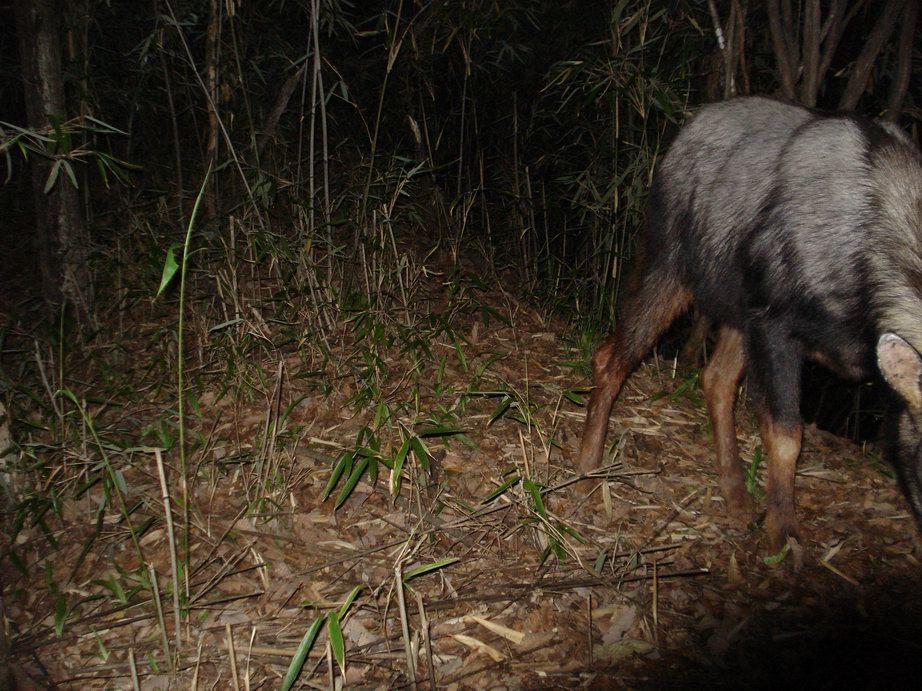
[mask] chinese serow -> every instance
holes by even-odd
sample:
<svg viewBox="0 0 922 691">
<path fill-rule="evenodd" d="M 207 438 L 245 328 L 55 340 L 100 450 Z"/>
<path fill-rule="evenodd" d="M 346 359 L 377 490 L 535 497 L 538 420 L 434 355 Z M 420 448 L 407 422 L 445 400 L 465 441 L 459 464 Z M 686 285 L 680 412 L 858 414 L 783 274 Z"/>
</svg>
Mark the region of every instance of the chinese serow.
<svg viewBox="0 0 922 691">
<path fill-rule="evenodd" d="M 645 231 L 623 292 L 615 333 L 593 353 L 593 384 L 578 461 L 584 473 L 600 466 L 610 411 L 625 381 L 673 320 L 693 303 L 719 329 L 713 353 L 701 376 L 714 436 L 722 492 L 731 512 L 746 513 L 753 507 L 746 492 L 735 433 L 734 405 L 740 380 L 746 374 L 767 460 L 767 531 L 773 552 L 797 535 L 794 495 L 795 466 L 801 449 L 801 371 L 804 358 L 810 358 L 849 378 L 865 378 L 879 371 L 894 396 L 889 450 L 917 520 L 922 516 L 922 178 L 922 155 L 900 129 L 888 123 L 851 116 L 830 116 L 774 100 L 753 97 L 705 106 L 682 130 L 655 173 Z"/>
</svg>

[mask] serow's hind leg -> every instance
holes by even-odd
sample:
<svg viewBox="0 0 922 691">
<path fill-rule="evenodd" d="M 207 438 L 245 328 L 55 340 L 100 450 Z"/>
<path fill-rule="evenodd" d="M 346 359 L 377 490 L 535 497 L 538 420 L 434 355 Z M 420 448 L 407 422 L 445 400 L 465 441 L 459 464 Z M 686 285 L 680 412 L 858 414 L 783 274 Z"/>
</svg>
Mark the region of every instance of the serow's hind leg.
<svg viewBox="0 0 922 691">
<path fill-rule="evenodd" d="M 701 381 L 711 422 L 722 493 L 731 513 L 745 517 L 751 517 L 754 508 L 752 499 L 745 489 L 744 478 L 738 450 L 734 410 L 739 384 L 745 364 L 745 357 L 742 332 L 725 326 L 720 329 L 714 351 L 701 374 Z"/>
<path fill-rule="evenodd" d="M 785 335 L 786 329 L 769 323 L 755 327 L 748 336 L 747 351 L 751 365 L 749 369 L 750 388 L 755 410 L 759 419 L 762 442 L 767 463 L 767 509 L 765 525 L 771 551 L 777 554 L 787 543 L 789 538 L 798 538 L 798 528 L 795 505 L 795 474 L 802 441 L 802 424 L 800 414 L 801 376 L 804 353 L 802 346 Z"/>
<path fill-rule="evenodd" d="M 636 290 L 631 290 L 633 281 L 629 281 L 627 297 L 622 304 L 615 332 L 595 352 L 592 359 L 593 366 L 592 385 L 579 455 L 579 468 L 585 474 L 601 466 L 608 423 L 612 407 L 625 381 L 655 344 L 659 337 L 677 316 L 686 310 L 691 300 L 691 293 L 670 277 L 664 277 L 657 271 L 642 274 Z"/>
<path fill-rule="evenodd" d="M 767 511 L 765 525 L 771 552 L 776 553 L 784 547 L 790 537 L 797 538 L 798 528 L 795 505 L 795 481 L 796 465 L 802 445 L 802 426 L 800 422 L 789 424 L 780 423 L 767 417 L 761 420 L 761 434 L 768 463 L 767 486 Z"/>
</svg>

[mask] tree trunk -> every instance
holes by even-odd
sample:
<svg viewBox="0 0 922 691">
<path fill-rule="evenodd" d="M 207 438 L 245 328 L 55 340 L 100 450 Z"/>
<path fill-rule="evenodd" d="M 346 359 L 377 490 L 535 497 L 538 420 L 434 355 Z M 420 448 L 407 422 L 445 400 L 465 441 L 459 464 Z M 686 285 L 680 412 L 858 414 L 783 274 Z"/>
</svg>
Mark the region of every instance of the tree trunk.
<svg viewBox="0 0 922 691">
<path fill-rule="evenodd" d="M 92 289 L 89 269 L 86 262 L 87 250 L 86 232 L 77 190 L 64 174 L 59 175 L 56 184 L 46 193 L 45 188 L 54 160 L 34 155 L 31 159 L 31 169 L 35 223 L 34 245 L 43 296 L 50 305 L 72 304 L 82 319 L 91 316 Z M 57 0 L 13 0 L 24 85 L 26 110 L 29 130 L 51 132 L 52 124 L 67 121 L 61 50 L 62 39 L 59 33 L 59 18 L 63 9 Z M 53 151 L 54 154 L 63 154 L 67 151 Z"/>
<path fill-rule="evenodd" d="M 898 18 L 903 8 L 904 0 L 888 0 L 871 31 L 865 41 L 864 46 L 856 62 L 839 105 L 840 110 L 851 111 L 856 108 L 861 97 L 864 93 L 875 61 L 892 34 Z"/>
<path fill-rule="evenodd" d="M 791 31 L 790 23 L 785 23 L 782 18 L 782 10 L 779 0 L 769 0 L 768 5 L 769 26 L 783 94 L 786 99 L 793 101 L 795 97 L 796 70 L 797 62 L 792 53 L 789 36 Z"/>
<path fill-rule="evenodd" d="M 808 0 L 804 8 L 803 45 L 802 55 L 803 59 L 800 103 L 810 107 L 816 107 L 817 93 L 822 75 L 819 75 L 821 35 L 821 10 L 819 0 Z"/>
</svg>

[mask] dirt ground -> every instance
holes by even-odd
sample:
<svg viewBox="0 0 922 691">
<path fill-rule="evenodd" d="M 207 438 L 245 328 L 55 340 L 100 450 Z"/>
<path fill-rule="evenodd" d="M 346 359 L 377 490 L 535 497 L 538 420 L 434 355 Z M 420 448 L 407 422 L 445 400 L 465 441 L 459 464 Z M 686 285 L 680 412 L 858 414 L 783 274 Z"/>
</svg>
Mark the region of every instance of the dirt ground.
<svg viewBox="0 0 922 691">
<path fill-rule="evenodd" d="M 910 510 L 879 453 L 808 427 L 796 484 L 803 550 L 801 568 L 793 573 L 793 555 L 779 565 L 766 563 L 768 542 L 759 524 L 746 525 L 723 512 L 705 412 L 696 383 L 673 372 L 671 363 L 651 359 L 632 377 L 616 405 L 608 433 L 612 449 L 599 483 L 577 480 L 573 461 L 585 412 L 567 394 L 589 382 L 571 365 L 581 356 L 561 323 L 508 296 L 482 297 L 496 313 L 462 312 L 451 319 L 457 338 L 444 334 L 428 343 L 432 356 L 420 364 L 395 345 L 379 351 L 386 371 L 379 382 L 391 406 L 355 406 L 361 383 L 341 370 L 320 372 L 316 355 L 291 345 L 253 355 L 261 384 L 242 387 L 210 383 L 199 395 L 190 427 L 198 449 L 189 459 L 189 615 L 181 626 L 181 654 L 172 673 L 163 650 L 174 645 L 170 543 L 155 455 L 151 448 L 116 446 L 118 431 L 129 437 L 159 414 L 157 407 L 92 405 L 112 441 L 67 453 L 69 468 L 101 462 L 100 447 L 117 457 L 139 551 L 114 501 L 97 523 L 103 483 L 88 488 L 57 515 L 26 521 L 4 552 L 3 606 L 10 625 L 11 659 L 21 688 L 132 688 L 132 667 L 142 688 L 277 688 L 311 622 L 340 609 L 355 587 L 362 587 L 341 620 L 344 666 L 333 660 L 329 618 L 312 647 L 295 688 L 409 688 L 447 688 L 777 688 L 780 683 L 812 688 L 916 688 L 922 665 L 922 597 Z M 429 455 L 407 454 L 400 491 L 391 493 L 391 471 L 381 463 L 375 482 L 366 475 L 336 510 L 333 505 L 346 479 L 322 502 L 337 457 L 356 448 L 356 435 L 388 417 L 381 429 L 416 430 Z M 739 434 L 744 462 L 762 452 L 746 405 L 739 409 Z M 184 517 L 175 455 L 165 463 L 176 526 Z M 401 440 L 381 431 L 379 456 L 393 458 Z M 156 571 L 159 598 L 137 578 L 148 565 Z M 424 436 L 420 430 L 440 424 L 444 433 Z M 415 566 L 441 565 L 415 575 Z M 139 369 L 146 356 L 131 353 Z"/>
</svg>

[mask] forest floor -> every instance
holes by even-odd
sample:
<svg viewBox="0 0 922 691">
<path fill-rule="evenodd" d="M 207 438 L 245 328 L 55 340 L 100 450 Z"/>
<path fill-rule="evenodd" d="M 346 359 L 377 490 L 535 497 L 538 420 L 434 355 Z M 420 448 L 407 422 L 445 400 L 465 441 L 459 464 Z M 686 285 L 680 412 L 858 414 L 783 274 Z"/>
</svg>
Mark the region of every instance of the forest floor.
<svg viewBox="0 0 922 691">
<path fill-rule="evenodd" d="M 914 555 L 914 521 L 880 454 L 808 427 L 796 482 L 803 551 L 801 567 L 794 573 L 792 557 L 772 565 L 763 528 L 726 516 L 718 486 L 708 423 L 695 376 L 675 376 L 670 363 L 651 359 L 630 379 L 614 409 L 602 482 L 575 482 L 574 458 L 585 413 L 569 393 L 587 385 L 585 353 L 563 323 L 498 290 L 475 290 L 460 309 L 457 283 L 448 297 L 446 274 L 431 273 L 415 322 L 439 317 L 452 327 L 410 348 L 407 340 L 378 343 L 356 337 L 356 320 L 339 322 L 338 351 L 324 355 L 295 343 L 248 351 L 246 364 L 203 360 L 187 375 L 198 395 L 189 413 L 188 558 L 188 614 L 181 626 L 181 650 L 172 672 L 163 650 L 175 646 L 170 540 L 155 452 L 136 440 L 175 436 L 175 424 L 162 422 L 171 409 L 169 384 L 141 384 L 161 354 L 149 345 L 172 329 L 170 320 L 138 322 L 117 345 L 99 349 L 84 373 L 84 399 L 103 441 L 66 450 L 48 488 L 65 475 L 78 498 L 37 517 L 29 511 L 3 551 L 3 607 L 10 624 L 11 658 L 22 688 L 132 688 L 132 666 L 142 688 L 278 688 L 311 623 L 324 621 L 294 688 L 409 688 L 412 674 L 422 688 L 773 688 L 786 683 L 817 688 L 915 687 L 922 669 L 922 571 Z M 175 452 L 163 452 L 177 542 L 182 545 L 184 495 Z M 137 397 L 124 405 L 90 395 L 101 382 L 123 377 L 135 382 Z M 740 404 L 738 434 L 745 463 L 762 454 L 748 405 Z M 113 463 L 131 519 L 123 519 L 112 483 L 92 481 L 94 468 Z M 338 458 L 372 465 L 350 492 L 346 474 L 330 482 Z M 281 328 L 271 318 L 259 323 L 259 338 L 274 344 Z M 396 488 L 391 469 L 404 446 L 402 483 Z M 368 363 L 362 376 L 342 363 Z M 155 570 L 157 589 L 140 576 Z M 343 665 L 335 661 L 341 628 Z"/>
</svg>

